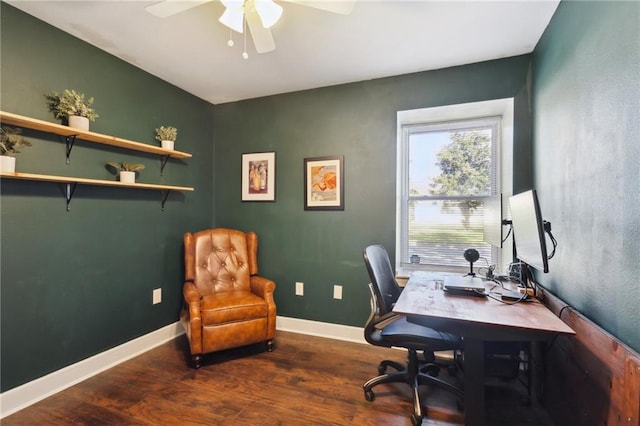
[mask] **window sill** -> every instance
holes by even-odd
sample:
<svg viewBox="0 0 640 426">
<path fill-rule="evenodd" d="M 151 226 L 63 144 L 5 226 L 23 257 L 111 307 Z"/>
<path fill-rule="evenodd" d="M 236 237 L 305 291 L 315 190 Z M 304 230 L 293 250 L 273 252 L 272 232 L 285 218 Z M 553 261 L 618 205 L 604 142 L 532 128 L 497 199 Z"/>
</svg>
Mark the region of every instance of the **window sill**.
<svg viewBox="0 0 640 426">
<path fill-rule="evenodd" d="M 438 272 L 466 274 L 469 270 L 468 268 L 460 267 L 445 266 L 433 265 L 426 265 L 406 266 L 406 265 L 401 267 L 396 270 L 396 279 L 399 285 L 404 286 L 414 271 Z"/>
</svg>

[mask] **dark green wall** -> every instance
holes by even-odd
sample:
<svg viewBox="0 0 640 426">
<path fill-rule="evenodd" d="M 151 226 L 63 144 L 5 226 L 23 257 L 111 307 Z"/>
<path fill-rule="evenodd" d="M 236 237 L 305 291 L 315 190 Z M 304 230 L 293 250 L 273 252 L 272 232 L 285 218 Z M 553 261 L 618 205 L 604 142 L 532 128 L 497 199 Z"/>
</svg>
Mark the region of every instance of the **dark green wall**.
<svg viewBox="0 0 640 426">
<path fill-rule="evenodd" d="M 276 280 L 279 315 L 361 327 L 369 313 L 368 281 L 360 253 L 367 244 L 382 243 L 395 254 L 395 214 L 396 111 L 515 96 L 515 193 L 533 186 L 539 190 L 543 211 L 560 243 L 549 274 L 537 278 L 582 313 L 640 351 L 638 263 L 640 256 L 640 167 L 640 108 L 639 2 L 562 2 L 534 55 L 533 73 L 527 56 L 213 106 L 3 3 L 1 4 L 1 109 L 53 122 L 42 95 L 72 87 L 94 97 L 100 117 L 91 130 L 154 144 L 152 129 L 163 123 L 180 128 L 177 148 L 195 155 L 189 160 L 170 160 L 161 179 L 158 157 L 77 141 L 67 166 L 61 139 L 40 133 L 24 132 L 35 145 L 18 156 L 18 171 L 114 179 L 102 166 L 108 160 L 143 162 L 147 167 L 139 178 L 144 182 L 194 186 L 195 193 L 173 193 L 162 213 L 158 193 L 151 191 L 79 186 L 67 213 L 60 184 L 1 180 L 1 378 L 2 392 L 176 321 L 181 297 L 183 232 L 215 225 L 254 230 L 260 235 L 260 273 Z M 342 212 L 308 212 L 303 209 L 303 158 L 329 155 L 345 155 L 346 207 Z M 276 151 L 277 184 L 276 203 L 240 202 L 241 153 Z M 533 77 L 534 145 L 530 145 L 530 82 Z M 345 286 L 342 302 L 331 299 L 333 283 Z M 151 306 L 151 291 L 161 286 L 164 303 Z M 294 281 L 305 281 L 305 297 L 294 297 Z"/>
<path fill-rule="evenodd" d="M 299 92 L 221 105 L 215 107 L 216 137 L 216 225 L 256 231 L 259 235 L 261 273 L 277 281 L 276 301 L 279 315 L 363 327 L 370 311 L 367 276 L 361 254 L 366 245 L 376 243 L 385 245 L 393 258 L 395 247 L 396 130 L 396 111 L 500 98 L 515 97 L 515 143 L 520 161 L 515 168 L 515 187 L 527 187 L 531 183 L 529 101 L 528 83 L 530 60 L 529 55 L 465 66 Z M 304 211 L 303 206 L 303 158 L 344 154 L 345 162 L 345 211 Z M 241 153 L 276 151 L 276 203 L 241 202 Z M 332 293 L 333 284 L 343 284 L 343 300 L 333 300 Z M 305 282 L 305 296 L 294 296 L 295 281 Z"/>
<path fill-rule="evenodd" d="M 4 391 L 177 321 L 181 301 L 182 271 L 182 233 L 213 225 L 213 106 L 114 57 L 3 3 L 0 7 L 1 19 L 1 110 L 55 122 L 47 109 L 43 95 L 54 90 L 76 89 L 96 98 L 95 106 L 100 116 L 91 129 L 98 132 L 153 144 L 153 129 L 162 124 L 175 125 L 179 130 L 176 149 L 192 153 L 192 159 L 171 160 L 160 178 L 160 157 L 77 141 L 71 155 L 71 164 L 65 164 L 65 144 L 57 137 L 35 132 L 24 132 L 34 144 L 18 155 L 17 171 L 116 180 L 104 167 L 106 160 L 141 162 L 147 166 L 138 179 L 142 182 L 194 186 L 195 192 L 172 193 L 162 212 L 159 192 L 106 187 L 78 186 L 68 213 L 60 184 L 1 179 L 1 217 L 1 384 Z M 153 288 L 163 288 L 163 303 L 155 306 L 151 304 Z"/>
<path fill-rule="evenodd" d="M 544 217 L 551 222 L 559 246 L 548 275 L 539 277 L 545 285 L 572 306 L 634 349 L 640 352 L 640 282 L 638 278 L 640 252 L 640 2 L 584 2 L 562 1 L 535 52 L 534 59 L 534 156 L 535 184 L 539 191 Z"/>
</svg>

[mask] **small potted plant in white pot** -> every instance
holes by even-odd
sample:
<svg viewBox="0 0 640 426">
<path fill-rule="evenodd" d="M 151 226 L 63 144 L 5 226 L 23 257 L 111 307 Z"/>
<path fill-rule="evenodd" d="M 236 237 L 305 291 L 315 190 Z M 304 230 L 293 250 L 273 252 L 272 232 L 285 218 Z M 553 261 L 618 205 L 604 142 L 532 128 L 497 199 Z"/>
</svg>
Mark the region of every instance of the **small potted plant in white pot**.
<svg viewBox="0 0 640 426">
<path fill-rule="evenodd" d="M 65 89 L 61 95 L 55 92 L 45 96 L 49 106 L 49 110 L 54 113 L 55 118 L 61 120 L 66 120 L 69 126 L 80 130 L 89 131 L 89 121 L 94 121 L 99 116 L 92 107 L 94 98 L 92 97 L 85 101 L 85 95 L 74 90 Z"/>
<path fill-rule="evenodd" d="M 19 148 L 24 147 L 31 146 L 31 143 L 22 136 L 21 129 L 7 126 L 2 126 L 0 129 L 0 172 L 15 173 L 15 167 L 16 161 L 15 154 L 20 153 Z"/>
<path fill-rule="evenodd" d="M 166 126 L 161 126 L 155 129 L 156 134 L 155 139 L 161 142 L 162 148 L 170 150 L 174 150 L 174 143 L 177 137 L 177 132 L 178 132 L 177 128 L 170 126 L 164 127 Z"/>
<path fill-rule="evenodd" d="M 119 173 L 119 178 L 120 182 L 127 183 L 135 183 L 135 172 L 143 170 L 146 167 L 142 164 L 124 162 L 120 163 L 116 162 L 109 162 L 105 165 Z"/>
</svg>

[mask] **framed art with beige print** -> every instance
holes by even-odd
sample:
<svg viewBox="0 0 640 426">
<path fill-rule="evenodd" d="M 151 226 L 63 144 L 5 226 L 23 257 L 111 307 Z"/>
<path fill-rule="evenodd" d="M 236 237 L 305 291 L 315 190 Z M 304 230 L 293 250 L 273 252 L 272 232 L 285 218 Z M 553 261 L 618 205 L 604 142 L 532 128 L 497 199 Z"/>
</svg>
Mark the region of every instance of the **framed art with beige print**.
<svg viewBox="0 0 640 426">
<path fill-rule="evenodd" d="M 275 201 L 275 152 L 265 152 L 261 153 L 248 153 L 242 154 L 242 201 Z"/>
<path fill-rule="evenodd" d="M 344 156 L 329 156 L 325 157 L 304 158 L 304 210 L 344 210 Z"/>
</svg>

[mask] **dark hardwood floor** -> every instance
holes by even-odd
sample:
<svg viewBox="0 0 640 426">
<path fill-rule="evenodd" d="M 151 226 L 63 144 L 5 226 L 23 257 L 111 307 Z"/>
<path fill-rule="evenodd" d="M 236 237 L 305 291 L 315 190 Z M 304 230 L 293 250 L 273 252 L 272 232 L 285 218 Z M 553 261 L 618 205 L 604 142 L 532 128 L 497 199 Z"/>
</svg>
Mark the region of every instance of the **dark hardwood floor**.
<svg viewBox="0 0 640 426">
<path fill-rule="evenodd" d="M 234 426 L 238 425 L 411 425 L 410 416 L 412 408 L 408 387 L 397 384 L 381 385 L 376 388 L 376 399 L 372 402 L 365 401 L 361 384 L 377 374 L 377 363 L 384 358 L 404 362 L 406 352 L 286 332 L 278 332 L 274 352 L 265 352 L 262 345 L 227 351 L 206 357 L 201 368 L 195 371 L 186 365 L 188 346 L 184 335 L 3 419 L 1 425 L 181 425 L 200 424 Z M 487 387 L 487 424 L 510 426 L 525 425 L 546 426 L 551 424 L 543 410 L 520 403 L 520 399 L 526 391 L 516 380 L 503 385 Z M 457 410 L 455 396 L 425 386 L 427 417 L 422 425 L 450 426 L 463 424 L 463 414 Z M 443 378 L 450 378 L 446 372 L 442 372 Z"/>
</svg>

